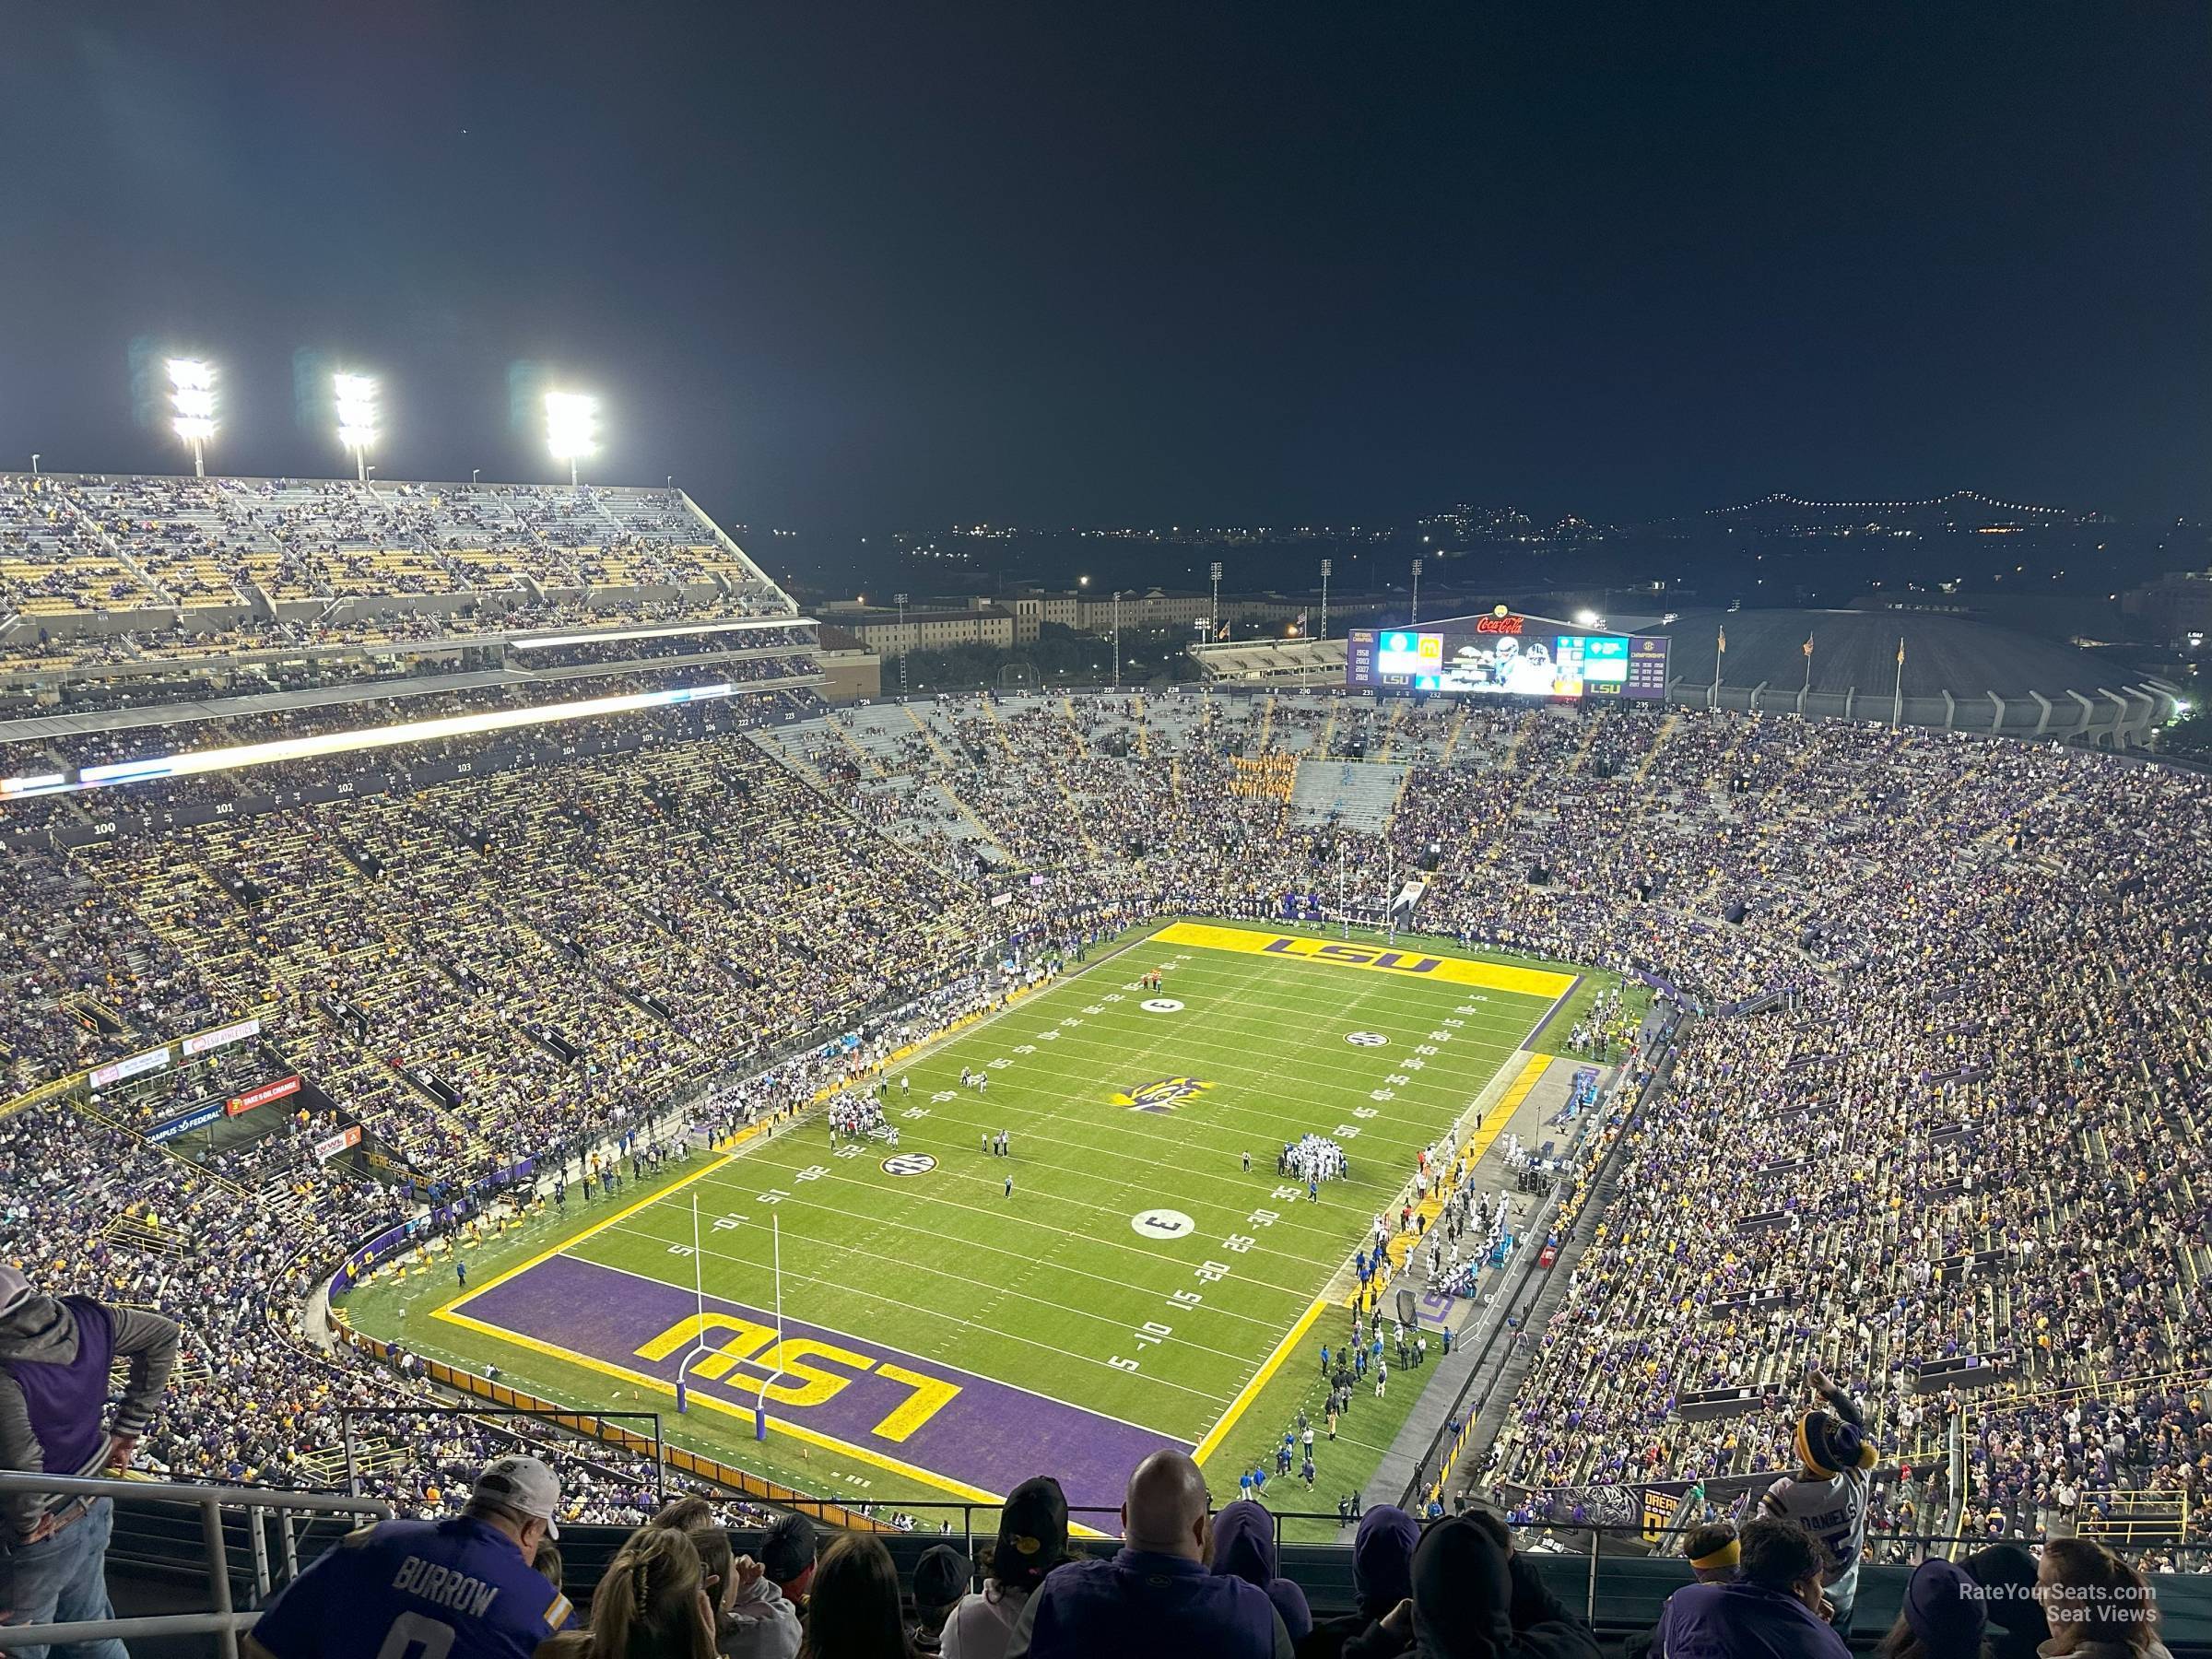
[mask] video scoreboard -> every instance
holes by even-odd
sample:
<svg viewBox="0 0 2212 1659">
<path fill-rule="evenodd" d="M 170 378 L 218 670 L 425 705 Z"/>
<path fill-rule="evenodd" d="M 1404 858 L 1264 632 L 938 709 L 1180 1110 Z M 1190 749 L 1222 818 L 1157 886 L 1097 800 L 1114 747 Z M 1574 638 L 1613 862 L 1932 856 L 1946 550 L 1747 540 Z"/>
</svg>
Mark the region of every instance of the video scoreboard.
<svg viewBox="0 0 2212 1659">
<path fill-rule="evenodd" d="M 1347 634 L 1347 685 L 1353 689 L 1394 689 L 1553 698 L 1607 696 L 1660 701 L 1666 694 L 1669 640 L 1663 636 L 1535 632 L 1535 618 L 1503 614 L 1433 629 L 1354 629 Z"/>
</svg>

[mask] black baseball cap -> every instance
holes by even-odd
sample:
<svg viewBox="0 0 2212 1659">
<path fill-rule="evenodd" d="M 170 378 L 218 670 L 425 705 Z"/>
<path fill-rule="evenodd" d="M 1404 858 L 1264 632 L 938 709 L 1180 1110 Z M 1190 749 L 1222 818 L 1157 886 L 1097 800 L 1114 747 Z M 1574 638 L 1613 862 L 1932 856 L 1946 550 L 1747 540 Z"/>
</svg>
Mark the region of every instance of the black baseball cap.
<svg viewBox="0 0 2212 1659">
<path fill-rule="evenodd" d="M 916 1608 L 926 1615 L 952 1606 L 967 1593 L 971 1579 L 968 1558 L 953 1547 L 940 1543 L 925 1552 L 915 1568 L 912 1587 Z"/>
<path fill-rule="evenodd" d="M 805 1516 L 789 1512 L 778 1517 L 770 1526 L 763 1539 L 760 1560 L 767 1578 L 782 1586 L 800 1578 L 816 1560 L 816 1538 L 814 1526 Z"/>
<path fill-rule="evenodd" d="M 1034 1587 L 1065 1555 L 1068 1535 L 1068 1511 L 1064 1492 L 1057 1480 L 1048 1476 L 1026 1479 L 1009 1494 L 1003 1508 L 1001 1524 L 991 1561 L 991 1575 L 1003 1585 Z"/>
</svg>

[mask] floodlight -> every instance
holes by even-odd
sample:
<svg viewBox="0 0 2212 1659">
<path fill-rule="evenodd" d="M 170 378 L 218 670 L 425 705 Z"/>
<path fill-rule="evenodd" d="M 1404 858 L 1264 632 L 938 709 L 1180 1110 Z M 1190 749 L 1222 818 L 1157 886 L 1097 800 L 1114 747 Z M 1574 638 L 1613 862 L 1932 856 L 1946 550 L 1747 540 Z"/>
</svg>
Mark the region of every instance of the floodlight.
<svg viewBox="0 0 2212 1659">
<path fill-rule="evenodd" d="M 581 458 L 594 453 L 596 446 L 597 399 L 588 394 L 549 392 L 544 397 L 549 451 L 554 458 L 570 462 L 572 485 L 578 482 L 577 463 Z"/>
<path fill-rule="evenodd" d="M 1585 628 L 1592 628 L 1599 625 L 1602 619 L 1596 612 L 1587 607 L 1577 611 L 1574 619 L 1577 625 Z"/>
<path fill-rule="evenodd" d="M 173 426 L 178 437 L 191 446 L 196 476 L 204 476 L 204 446 L 216 433 L 215 372 L 213 366 L 200 359 L 168 359 L 165 367 L 171 388 L 170 397 L 174 416 Z"/>
<path fill-rule="evenodd" d="M 351 373 L 340 373 L 334 375 L 334 392 L 338 437 L 342 446 L 355 454 L 359 478 L 366 480 L 365 452 L 375 444 L 378 437 L 378 383 L 373 377 Z"/>
</svg>

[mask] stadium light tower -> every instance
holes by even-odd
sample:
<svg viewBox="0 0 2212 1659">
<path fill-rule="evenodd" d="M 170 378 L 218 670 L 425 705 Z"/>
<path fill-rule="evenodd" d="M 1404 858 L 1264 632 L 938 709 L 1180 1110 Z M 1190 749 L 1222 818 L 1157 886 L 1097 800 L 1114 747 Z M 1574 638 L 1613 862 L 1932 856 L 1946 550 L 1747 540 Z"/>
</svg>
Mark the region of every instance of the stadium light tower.
<svg viewBox="0 0 2212 1659">
<path fill-rule="evenodd" d="M 204 447 L 216 433 L 215 371 L 211 365 L 200 359 L 171 359 L 166 362 L 176 435 L 189 445 L 193 456 L 195 477 L 205 477 Z"/>
<path fill-rule="evenodd" d="M 1333 569 L 1333 559 L 1325 558 L 1321 560 L 1321 597 L 1318 637 L 1324 641 L 1327 637 L 1328 617 L 1328 586 Z"/>
<path fill-rule="evenodd" d="M 911 644 L 906 634 L 906 609 L 910 595 L 904 592 L 900 592 L 893 596 L 898 608 L 899 627 L 900 694 L 902 698 L 908 694 L 908 659 Z"/>
<path fill-rule="evenodd" d="M 1411 561 L 1411 597 L 1409 614 L 1409 626 L 1418 624 L 1418 591 L 1423 567 L 1423 559 L 1417 558 Z"/>
<path fill-rule="evenodd" d="M 365 456 L 378 439 L 378 382 L 371 377 L 350 373 L 340 373 L 334 375 L 334 390 L 339 442 L 356 458 L 358 478 L 366 484 L 368 468 Z"/>
<path fill-rule="evenodd" d="M 579 485 L 579 461 L 596 451 L 598 406 L 596 398 L 583 394 L 547 392 L 544 398 L 549 450 L 555 459 L 569 462 L 572 488 Z"/>
<path fill-rule="evenodd" d="M 1213 561 L 1210 565 L 1210 575 L 1212 594 L 1209 624 L 1209 639 L 1218 639 L 1219 634 L 1219 589 L 1224 568 L 1220 561 Z"/>
<path fill-rule="evenodd" d="M 1121 670 L 1120 619 L 1120 603 L 1124 590 L 1115 589 L 1112 594 L 1112 687 L 1118 690 Z"/>
</svg>

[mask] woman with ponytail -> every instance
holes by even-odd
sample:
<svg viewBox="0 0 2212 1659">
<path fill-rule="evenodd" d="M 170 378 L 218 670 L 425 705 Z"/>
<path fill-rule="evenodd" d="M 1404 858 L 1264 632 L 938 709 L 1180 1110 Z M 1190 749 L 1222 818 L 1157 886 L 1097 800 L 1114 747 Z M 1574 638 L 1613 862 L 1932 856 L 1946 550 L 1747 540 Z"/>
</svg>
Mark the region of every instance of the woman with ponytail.
<svg viewBox="0 0 2212 1659">
<path fill-rule="evenodd" d="M 715 1659 L 713 1611 L 699 1551 L 683 1531 L 650 1526 L 632 1535 L 608 1564 L 593 1594 L 589 1632 L 584 1641 L 561 1651 L 561 1659 Z"/>
</svg>

